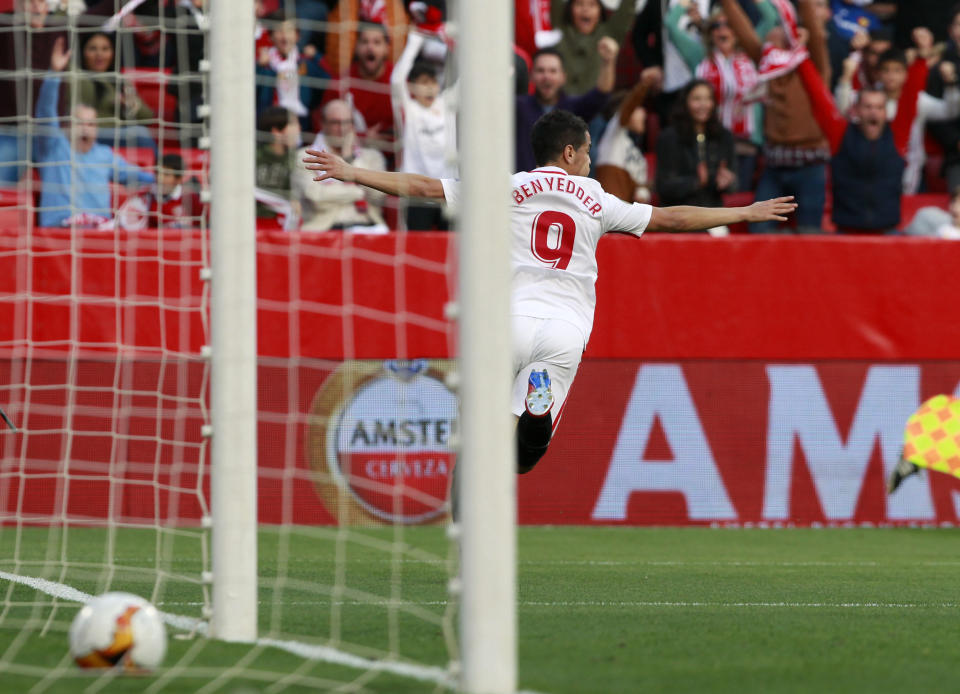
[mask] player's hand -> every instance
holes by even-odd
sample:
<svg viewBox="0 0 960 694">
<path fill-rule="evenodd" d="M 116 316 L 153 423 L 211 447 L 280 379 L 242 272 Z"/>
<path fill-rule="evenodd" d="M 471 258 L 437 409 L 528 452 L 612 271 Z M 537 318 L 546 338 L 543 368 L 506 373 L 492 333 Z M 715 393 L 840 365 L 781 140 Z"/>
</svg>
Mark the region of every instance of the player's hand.
<svg viewBox="0 0 960 694">
<path fill-rule="evenodd" d="M 323 172 L 314 177 L 313 181 L 323 181 L 329 179 L 334 179 L 342 181 L 353 181 L 352 167 L 342 158 L 324 150 L 316 150 L 308 148 L 303 161 L 306 165 L 306 169 L 313 171 Z"/>
<path fill-rule="evenodd" d="M 597 50 L 599 56 L 603 62 L 608 63 L 615 61 L 620 49 L 619 45 L 616 40 L 608 36 L 604 36 L 597 44 Z"/>
<path fill-rule="evenodd" d="M 71 55 L 71 51 L 66 49 L 66 43 L 65 38 L 61 36 L 54 43 L 51 54 L 50 65 L 51 70 L 59 72 L 64 70 L 68 67 Z"/>
<path fill-rule="evenodd" d="M 270 52 L 269 48 L 265 47 L 261 47 L 259 50 L 257 60 L 258 65 L 266 67 L 270 62 Z"/>
<path fill-rule="evenodd" d="M 786 221 L 786 216 L 792 213 L 797 207 L 793 196 L 786 196 L 763 201 L 756 202 L 746 208 L 742 208 L 746 211 L 746 222 L 782 221 Z"/>
<path fill-rule="evenodd" d="M 703 24 L 703 17 L 700 11 L 699 6 L 695 3 L 691 2 L 687 8 L 687 12 L 690 22 L 698 27 Z"/>
</svg>

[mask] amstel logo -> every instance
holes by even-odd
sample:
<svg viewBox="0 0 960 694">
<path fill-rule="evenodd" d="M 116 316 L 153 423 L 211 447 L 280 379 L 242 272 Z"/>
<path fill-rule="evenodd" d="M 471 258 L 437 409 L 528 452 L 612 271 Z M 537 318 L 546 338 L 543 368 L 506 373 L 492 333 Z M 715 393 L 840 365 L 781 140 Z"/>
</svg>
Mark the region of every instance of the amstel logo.
<svg viewBox="0 0 960 694">
<path fill-rule="evenodd" d="M 458 407 L 456 397 L 445 385 L 445 375 L 454 369 L 453 360 L 346 361 L 329 376 L 314 396 L 307 436 L 307 451 L 320 496 L 339 524 L 414 524 L 440 520 L 446 515 L 450 476 L 455 459 L 451 441 L 456 431 Z"/>
</svg>

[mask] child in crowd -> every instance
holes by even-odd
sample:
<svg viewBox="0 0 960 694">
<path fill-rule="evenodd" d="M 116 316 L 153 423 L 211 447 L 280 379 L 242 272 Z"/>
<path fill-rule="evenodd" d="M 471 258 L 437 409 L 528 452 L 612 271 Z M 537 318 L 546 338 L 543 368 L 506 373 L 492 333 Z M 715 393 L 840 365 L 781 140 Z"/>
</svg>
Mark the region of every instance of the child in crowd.
<svg viewBox="0 0 960 694">
<path fill-rule="evenodd" d="M 129 199 L 118 211 L 116 220 L 118 227 L 132 231 L 148 228 L 187 228 L 199 226 L 205 210 L 196 187 L 184 181 L 184 165 L 182 157 L 178 154 L 165 154 L 161 160 L 157 183 L 148 189 Z"/>
<path fill-rule="evenodd" d="M 458 178 L 457 171 L 450 157 L 456 150 L 455 116 L 452 110 L 453 88 L 441 89 L 436 64 L 418 57 L 427 43 L 444 45 L 440 41 L 428 38 L 418 31 L 410 31 L 404 52 L 391 74 L 391 91 L 395 116 L 402 142 L 400 171 L 424 175 L 436 178 Z M 439 206 L 411 204 L 407 208 L 406 218 L 408 230 L 446 229 L 450 227 Z"/>
<path fill-rule="evenodd" d="M 273 26 L 270 33 L 272 46 L 259 46 L 257 60 L 257 109 L 259 114 L 270 106 L 281 106 L 301 118 L 306 118 L 314 99 L 313 89 L 309 85 L 309 77 L 318 77 L 320 73 L 316 61 L 316 48 L 312 45 L 307 45 L 302 53 L 297 46 L 299 35 L 296 19 L 280 13 L 269 16 Z"/>
</svg>

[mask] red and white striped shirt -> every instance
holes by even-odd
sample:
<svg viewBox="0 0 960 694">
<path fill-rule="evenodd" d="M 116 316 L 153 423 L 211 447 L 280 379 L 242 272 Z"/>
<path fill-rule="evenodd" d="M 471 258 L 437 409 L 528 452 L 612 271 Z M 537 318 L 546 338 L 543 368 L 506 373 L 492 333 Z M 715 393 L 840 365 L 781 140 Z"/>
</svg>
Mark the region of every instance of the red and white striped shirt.
<svg viewBox="0 0 960 694">
<path fill-rule="evenodd" d="M 754 108 L 759 80 L 755 65 L 746 54 L 740 52 L 734 53 L 729 59 L 717 50 L 713 55 L 704 59 L 696 68 L 696 77 L 705 80 L 713 86 L 717 104 L 718 114 L 723 125 L 737 137 L 751 140 L 760 127 Z"/>
</svg>

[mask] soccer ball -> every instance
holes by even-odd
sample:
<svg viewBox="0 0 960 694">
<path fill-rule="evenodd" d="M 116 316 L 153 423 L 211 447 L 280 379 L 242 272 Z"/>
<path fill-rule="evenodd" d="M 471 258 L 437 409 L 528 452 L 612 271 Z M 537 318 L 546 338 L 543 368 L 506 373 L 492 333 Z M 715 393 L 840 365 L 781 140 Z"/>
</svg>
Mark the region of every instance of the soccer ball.
<svg viewBox="0 0 960 694">
<path fill-rule="evenodd" d="M 120 667 L 126 670 L 135 671 L 155 668 L 163 661 L 167 645 L 166 631 L 160 612 L 146 600 L 133 594 L 121 592 L 109 592 L 95 598 L 82 608 L 73 620 L 69 633 L 70 654 L 81 668 L 105 668 Z"/>
</svg>

